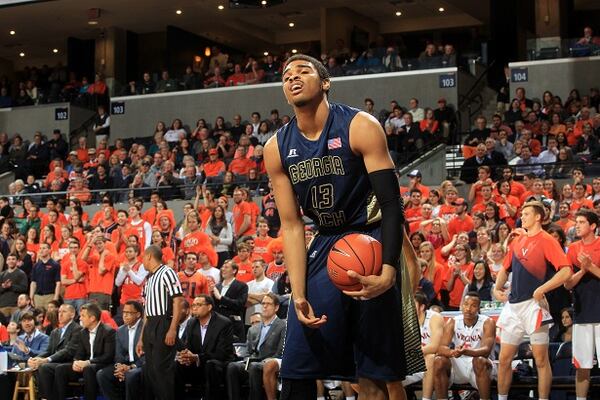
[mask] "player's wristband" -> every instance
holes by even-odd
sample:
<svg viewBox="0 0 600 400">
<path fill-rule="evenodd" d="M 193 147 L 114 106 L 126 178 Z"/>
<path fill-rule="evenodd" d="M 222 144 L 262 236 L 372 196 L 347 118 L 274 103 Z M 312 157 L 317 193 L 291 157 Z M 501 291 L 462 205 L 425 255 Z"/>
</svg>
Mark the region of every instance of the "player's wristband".
<svg viewBox="0 0 600 400">
<path fill-rule="evenodd" d="M 400 196 L 399 184 L 393 169 L 386 169 L 373 172 L 369 174 L 370 182 L 381 209 L 382 219 L 381 227 L 382 235 L 382 263 L 398 267 L 398 263 L 401 252 L 403 239 L 403 230 L 404 220 L 403 203 Z"/>
</svg>

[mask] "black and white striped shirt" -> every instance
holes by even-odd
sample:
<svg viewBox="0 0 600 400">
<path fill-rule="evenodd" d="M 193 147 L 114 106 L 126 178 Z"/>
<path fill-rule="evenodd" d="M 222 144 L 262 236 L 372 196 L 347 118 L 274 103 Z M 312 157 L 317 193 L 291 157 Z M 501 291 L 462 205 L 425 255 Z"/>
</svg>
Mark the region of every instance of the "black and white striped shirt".
<svg viewBox="0 0 600 400">
<path fill-rule="evenodd" d="M 148 275 L 144 289 L 145 305 L 145 313 L 147 317 L 165 316 L 172 317 L 172 299 L 178 296 L 182 296 L 182 289 L 177 275 L 173 269 L 165 265 L 161 265 L 154 273 Z"/>
</svg>

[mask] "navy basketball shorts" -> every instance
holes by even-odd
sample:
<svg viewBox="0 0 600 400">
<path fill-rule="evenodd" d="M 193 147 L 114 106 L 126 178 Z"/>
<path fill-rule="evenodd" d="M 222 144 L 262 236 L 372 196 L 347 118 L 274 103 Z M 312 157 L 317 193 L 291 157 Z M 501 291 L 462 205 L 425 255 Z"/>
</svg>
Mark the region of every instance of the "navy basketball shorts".
<svg viewBox="0 0 600 400">
<path fill-rule="evenodd" d="M 354 380 L 358 377 L 384 381 L 393 381 L 405 379 L 406 371 L 401 297 L 398 284 L 376 298 L 368 300 L 356 300 L 344 294 L 330 281 L 326 266 L 329 252 L 335 242 L 350 232 L 337 235 L 320 235 L 315 236 L 307 252 L 307 281 L 306 294 L 316 316 L 327 315 L 327 322 L 318 329 L 308 328 L 298 321 L 293 304 L 288 310 L 287 330 L 280 376 L 289 379 L 319 379 Z M 365 233 L 381 241 L 380 230 L 376 229 Z"/>
</svg>

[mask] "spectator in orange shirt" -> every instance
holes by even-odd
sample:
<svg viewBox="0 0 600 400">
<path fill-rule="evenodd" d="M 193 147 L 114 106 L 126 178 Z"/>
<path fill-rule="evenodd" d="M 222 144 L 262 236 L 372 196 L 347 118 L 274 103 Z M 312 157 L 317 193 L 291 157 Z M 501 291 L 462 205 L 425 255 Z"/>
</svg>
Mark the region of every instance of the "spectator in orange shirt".
<svg viewBox="0 0 600 400">
<path fill-rule="evenodd" d="M 449 304 L 445 309 L 449 311 L 456 311 L 459 309 L 465 286 L 468 286 L 471 282 L 473 278 L 473 264 L 471 261 L 471 252 L 468 245 L 457 244 L 454 249 L 454 253 L 449 257 L 447 273 L 445 279 L 446 290 L 449 292 Z"/>
<path fill-rule="evenodd" d="M 243 199 L 244 194 L 242 188 L 236 188 L 233 193 L 234 205 L 233 209 L 234 237 L 234 241 L 244 236 L 252 236 L 255 232 L 255 228 L 252 224 L 252 207 L 245 201 Z"/>
<path fill-rule="evenodd" d="M 150 198 L 151 207 L 141 215 L 144 220 L 149 223 L 149 224 L 154 225 L 156 218 L 156 214 L 158 213 L 157 209 L 157 205 L 160 200 L 161 200 L 160 195 L 158 192 L 155 191 L 151 193 Z"/>
<path fill-rule="evenodd" d="M 261 257 L 264 261 L 268 263 L 273 260 L 273 256 L 269 253 L 268 248 L 269 243 L 274 239 L 268 235 L 269 229 L 268 223 L 265 218 L 261 217 L 258 220 L 257 233 L 254 239 L 253 258 L 256 254 L 256 256 Z"/>
<path fill-rule="evenodd" d="M 250 159 L 246 157 L 246 148 L 242 147 L 240 149 L 240 153 L 238 158 L 233 159 L 229 165 L 228 171 L 232 172 L 235 175 L 240 175 L 244 176 L 247 175 L 250 169 L 255 166 L 255 163 Z"/>
<path fill-rule="evenodd" d="M 471 216 L 467 214 L 468 204 L 463 198 L 459 198 L 453 203 L 456 208 L 456 215 L 448 224 L 448 233 L 451 238 L 461 232 L 470 232 L 474 227 L 473 220 Z"/>
<path fill-rule="evenodd" d="M 244 73 L 243 74 L 241 68 L 240 64 L 235 64 L 234 67 L 234 73 L 227 78 L 226 86 L 231 86 L 244 85 L 246 81 L 246 77 Z"/>
<path fill-rule="evenodd" d="M 224 162 L 218 159 L 218 149 L 209 149 L 209 159 L 203 166 L 205 174 L 207 178 L 216 177 L 222 175 L 226 170 Z"/>
<path fill-rule="evenodd" d="M 247 283 L 254 279 L 252 269 L 251 252 L 246 244 L 242 243 L 237 246 L 237 250 L 238 254 L 232 260 L 237 264 L 238 268 L 238 272 L 236 276 L 237 279 L 242 282 Z"/>
<path fill-rule="evenodd" d="M 510 195 L 515 196 L 518 200 L 527 190 L 523 184 L 519 182 L 514 181 L 514 171 L 512 167 L 508 166 L 504 166 L 502 169 L 502 178 L 509 181 L 511 189 Z"/>
<path fill-rule="evenodd" d="M 83 164 L 89 162 L 88 148 L 87 143 L 87 139 L 85 136 L 81 136 L 78 140 L 78 146 L 76 150 L 78 160 Z"/>
<path fill-rule="evenodd" d="M 580 208 L 586 208 L 593 211 L 593 202 L 586 198 L 586 186 L 583 182 L 578 182 L 573 185 L 573 197 L 570 205 L 571 213 L 574 216 Z"/>
<path fill-rule="evenodd" d="M 192 252 L 197 254 L 201 250 L 206 247 L 212 247 L 210 237 L 200 229 L 200 217 L 197 211 L 190 211 L 185 218 L 185 226 L 184 231 L 189 232 L 182 239 L 180 250 L 180 256 L 184 254 Z"/>
<path fill-rule="evenodd" d="M 125 259 L 118 268 L 115 281 L 115 285 L 121 288 L 120 304 L 117 313 L 118 317 L 122 315 L 123 305 L 131 300 L 142 302 L 142 291 L 145 280 L 148 273 L 139 260 L 140 249 L 138 245 L 128 245 L 125 250 Z"/>
<path fill-rule="evenodd" d="M 455 216 L 456 210 L 454 203 L 458 197 L 458 191 L 454 186 L 450 186 L 445 190 L 444 204 L 441 205 L 438 212 L 438 217 L 443 218 L 447 222 L 451 220 Z"/>
<path fill-rule="evenodd" d="M 571 227 L 575 226 L 575 223 L 573 219 L 573 215 L 570 210 L 570 204 L 565 201 L 560 202 L 558 211 L 559 215 L 559 219 L 553 223 L 557 225 L 562 229 L 565 234 L 568 232 Z"/>
<path fill-rule="evenodd" d="M 198 263 L 198 255 L 195 253 L 186 253 L 184 260 L 184 267 L 178 274 L 182 289 L 183 295 L 187 302 L 191 304 L 194 298 L 201 294 L 209 294 L 209 280 L 199 271 L 197 261 Z"/>
<path fill-rule="evenodd" d="M 266 277 L 274 281 L 274 282 L 282 276 L 285 271 L 286 273 L 286 268 L 283 250 L 283 242 L 276 239 L 269 246 L 273 255 L 273 261 L 268 264 L 266 270 Z"/>
<path fill-rule="evenodd" d="M 81 258 L 89 264 L 88 291 L 90 300 L 95 300 L 101 309 L 106 310 L 110 309 L 114 280 L 114 274 L 116 263 L 116 255 L 109 252 L 106 248 L 105 239 L 102 234 L 95 234 L 91 240 L 86 245 Z M 92 255 L 92 246 L 95 246 L 95 251 Z"/>
<path fill-rule="evenodd" d="M 175 260 L 175 256 L 173 251 L 167 244 L 165 239 L 162 234 L 160 230 L 154 229 L 152 235 L 152 239 L 151 244 L 161 248 L 162 252 L 162 263 L 166 265 L 175 270 L 176 270 Z"/>
<path fill-rule="evenodd" d="M 82 305 L 86 303 L 87 293 L 88 264 L 80 257 L 80 244 L 78 240 L 73 238 L 69 243 L 69 252 L 61 259 L 61 283 L 65 290 L 63 297 L 65 303 L 74 307 L 77 313 Z"/>
<path fill-rule="evenodd" d="M 126 242 L 126 233 L 130 228 L 128 221 L 128 212 L 125 210 L 117 210 L 116 226 L 111 233 L 111 241 L 115 246 L 117 253 L 121 253 L 125 250 Z"/>
<path fill-rule="evenodd" d="M 79 200 L 83 204 L 88 204 L 92 196 L 90 190 L 84 186 L 84 178 L 79 177 L 74 179 L 72 187 L 68 189 L 67 199 L 75 198 Z"/>
<path fill-rule="evenodd" d="M 421 205 L 422 195 L 421 191 L 417 188 L 410 189 L 410 195 L 409 200 L 406 207 L 404 211 L 405 217 L 406 222 L 410 223 L 411 222 L 418 221 L 421 217 Z"/>
<path fill-rule="evenodd" d="M 422 200 L 429 197 L 429 188 L 421 183 L 422 181 L 422 173 L 416 169 L 411 171 L 406 175 L 409 179 L 409 183 L 407 191 L 409 191 L 416 188 L 420 190 Z"/>
</svg>

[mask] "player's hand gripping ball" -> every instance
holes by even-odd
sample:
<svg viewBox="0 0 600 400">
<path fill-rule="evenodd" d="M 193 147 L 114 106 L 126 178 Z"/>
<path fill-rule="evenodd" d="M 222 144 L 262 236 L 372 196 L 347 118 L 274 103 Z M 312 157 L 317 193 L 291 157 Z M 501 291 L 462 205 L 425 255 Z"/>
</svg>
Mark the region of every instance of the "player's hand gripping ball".
<svg viewBox="0 0 600 400">
<path fill-rule="evenodd" d="M 381 243 L 372 237 L 364 234 L 357 233 L 353 233 L 345 236 L 338 240 L 333 246 L 329 253 L 327 263 L 327 270 L 330 278 L 334 285 L 341 290 L 352 291 L 358 291 L 362 289 L 362 284 L 356 279 L 348 276 L 347 271 L 352 270 L 361 276 L 380 275 L 382 268 L 382 247 Z"/>
</svg>

